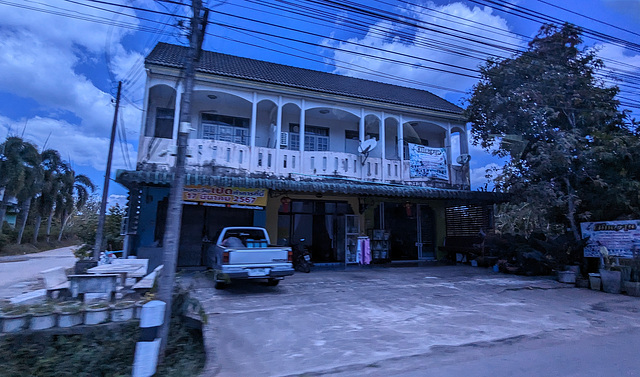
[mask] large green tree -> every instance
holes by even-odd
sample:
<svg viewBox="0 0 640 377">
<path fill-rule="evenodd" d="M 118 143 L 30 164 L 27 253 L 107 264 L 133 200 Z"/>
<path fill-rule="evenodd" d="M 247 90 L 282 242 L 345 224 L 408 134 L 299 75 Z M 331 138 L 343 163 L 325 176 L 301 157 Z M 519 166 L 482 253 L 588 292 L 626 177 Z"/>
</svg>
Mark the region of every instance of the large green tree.
<svg viewBox="0 0 640 377">
<path fill-rule="evenodd" d="M 15 198 L 26 190 L 29 190 L 28 183 L 32 178 L 33 168 L 39 165 L 39 154 L 35 146 L 19 137 L 15 136 L 9 136 L 0 146 L 0 191 L 4 192 L 0 205 L 0 231 L 5 218 L 6 210 L 9 203 L 10 199 Z"/>
<path fill-rule="evenodd" d="M 533 203 L 547 223 L 547 227 L 569 228 L 576 239 L 580 238 L 578 225 L 581 220 L 608 220 L 624 215 L 640 215 L 640 201 L 638 190 L 640 161 L 638 137 L 626 113 L 619 110 L 618 87 L 604 84 L 596 75 L 604 67 L 593 48 L 582 48 L 581 30 L 570 24 L 561 26 L 544 25 L 525 51 L 507 59 L 489 59 L 481 68 L 481 80 L 474 86 L 466 113 L 471 124 L 474 142 L 488 149 L 497 146 L 493 153 L 509 159 L 495 183 L 498 189 L 512 193 L 513 201 Z M 516 206 L 509 207 L 516 210 L 515 217 L 519 217 Z"/>
<path fill-rule="evenodd" d="M 55 210 L 60 219 L 61 225 L 60 231 L 58 237 L 58 241 L 61 240 L 64 230 L 70 217 L 74 211 L 82 208 L 88 200 L 91 193 L 95 190 L 95 186 L 87 176 L 82 174 L 78 174 L 67 164 L 64 165 L 60 179 L 60 188 L 56 199 Z"/>
<path fill-rule="evenodd" d="M 47 149 L 41 153 L 42 161 L 41 165 L 43 172 L 43 179 L 40 194 L 35 201 L 35 208 L 36 218 L 32 244 L 38 243 L 38 236 L 42 219 L 44 217 L 48 218 L 47 225 L 47 235 L 49 235 L 56 199 L 60 189 L 61 183 L 61 176 L 65 166 L 59 153 L 57 150 Z"/>
</svg>

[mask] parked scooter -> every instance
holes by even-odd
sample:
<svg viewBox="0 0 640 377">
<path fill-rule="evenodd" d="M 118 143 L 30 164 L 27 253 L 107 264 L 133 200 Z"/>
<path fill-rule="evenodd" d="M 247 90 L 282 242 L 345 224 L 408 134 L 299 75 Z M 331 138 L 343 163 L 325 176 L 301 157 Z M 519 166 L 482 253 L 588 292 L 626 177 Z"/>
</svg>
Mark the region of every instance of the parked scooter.
<svg viewBox="0 0 640 377">
<path fill-rule="evenodd" d="M 305 239 L 300 239 L 299 243 L 292 245 L 293 259 L 292 263 L 295 270 L 300 272 L 309 273 L 311 269 L 312 264 L 311 259 L 311 255 L 307 247 L 303 243 Z"/>
</svg>

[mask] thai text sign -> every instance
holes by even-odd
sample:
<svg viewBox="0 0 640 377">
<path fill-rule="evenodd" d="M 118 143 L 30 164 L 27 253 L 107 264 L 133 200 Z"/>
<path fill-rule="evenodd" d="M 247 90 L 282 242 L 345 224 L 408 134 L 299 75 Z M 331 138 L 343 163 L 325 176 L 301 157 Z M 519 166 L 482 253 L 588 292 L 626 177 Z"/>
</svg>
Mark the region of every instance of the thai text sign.
<svg viewBox="0 0 640 377">
<path fill-rule="evenodd" d="M 629 221 L 615 221 L 589 222 L 581 223 L 582 239 L 589 237 L 589 241 L 585 247 L 584 252 L 584 257 L 600 257 L 600 246 L 606 247 L 610 256 L 614 256 L 626 258 L 633 258 L 632 252 L 635 243 L 640 242 L 640 220 L 631 220 Z"/>
<path fill-rule="evenodd" d="M 268 190 L 264 189 L 228 187 L 210 186 L 185 186 L 183 192 L 183 201 L 206 203 L 220 203 L 230 207 L 231 206 L 242 205 L 266 207 Z"/>
<path fill-rule="evenodd" d="M 445 148 L 432 148 L 420 145 L 409 143 L 410 171 L 411 178 L 424 177 L 448 180 L 449 179 L 449 175 L 447 163 L 447 154 Z"/>
</svg>

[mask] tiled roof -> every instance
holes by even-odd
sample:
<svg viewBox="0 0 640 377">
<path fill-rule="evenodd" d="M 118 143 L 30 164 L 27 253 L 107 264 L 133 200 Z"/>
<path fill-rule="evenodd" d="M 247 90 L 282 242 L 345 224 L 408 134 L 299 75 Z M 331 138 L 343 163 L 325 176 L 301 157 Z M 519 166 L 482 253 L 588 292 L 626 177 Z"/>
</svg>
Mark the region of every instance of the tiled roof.
<svg viewBox="0 0 640 377">
<path fill-rule="evenodd" d="M 199 63 L 195 69 L 200 72 L 255 81 L 320 92 L 401 105 L 456 114 L 462 114 L 461 108 L 427 91 L 395 85 L 323 72 L 284 65 L 203 50 Z M 182 68 L 187 57 L 188 48 L 181 46 L 164 43 L 158 43 L 147 57 L 144 63 L 177 68 Z"/>
<path fill-rule="evenodd" d="M 261 188 L 273 190 L 303 193 L 322 193 L 328 195 L 347 195 L 372 196 L 394 198 L 433 199 L 457 199 L 490 202 L 499 202 L 507 200 L 507 195 L 498 193 L 446 189 L 368 182 L 315 180 L 311 181 L 297 181 L 289 179 L 279 179 L 240 177 L 217 176 L 191 173 L 185 176 L 185 185 L 221 186 L 228 187 Z M 168 172 L 134 171 L 118 170 L 116 174 L 116 181 L 131 189 L 138 185 L 149 185 L 168 186 L 173 180 L 173 173 Z"/>
</svg>

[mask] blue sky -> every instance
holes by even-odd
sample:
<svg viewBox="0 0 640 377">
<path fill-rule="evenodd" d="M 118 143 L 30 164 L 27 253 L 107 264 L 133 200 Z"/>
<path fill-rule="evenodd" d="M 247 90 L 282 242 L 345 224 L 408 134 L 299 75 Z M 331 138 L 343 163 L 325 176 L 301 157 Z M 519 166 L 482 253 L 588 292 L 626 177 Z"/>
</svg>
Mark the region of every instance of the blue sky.
<svg viewBox="0 0 640 377">
<path fill-rule="evenodd" d="M 490 44 L 522 49 L 541 26 L 540 18 L 546 16 L 570 22 L 621 40 L 640 44 L 640 0 L 566 0 L 562 2 L 537 0 L 493 2 L 510 6 L 506 8 L 485 6 L 489 1 L 358 0 L 335 2 L 280 1 L 227 0 L 205 2 L 212 9 L 204 49 L 284 64 L 427 89 L 460 106 L 476 80 L 456 73 L 472 73 L 487 55 L 509 56 L 507 52 Z M 177 25 L 189 15 L 189 8 L 169 1 L 133 0 L 78 1 L 50 0 L 4 0 L 0 5 L 0 136 L 21 135 L 38 145 L 57 149 L 81 173 L 87 174 L 97 185 L 102 186 L 114 107 L 113 101 L 118 80 L 124 80 L 124 95 L 119 123 L 121 137 L 116 141 L 113 169 L 135 169 L 144 85 L 143 58 L 158 41 L 186 44 L 185 32 Z M 640 51 L 585 36 L 585 44 L 598 47 L 606 65 L 614 71 L 640 77 Z M 486 166 L 499 166 L 501 162 L 472 146 L 472 186 L 483 187 Z M 640 101 L 639 82 L 622 87 L 622 95 L 630 101 Z M 112 202 L 124 201 L 125 189 L 112 181 L 109 192 Z M 524 9 L 537 12 L 528 19 L 511 14 Z M 154 13 L 110 5 L 106 3 L 153 10 Z M 357 10 L 368 10 L 376 14 L 362 15 Z"/>
</svg>

